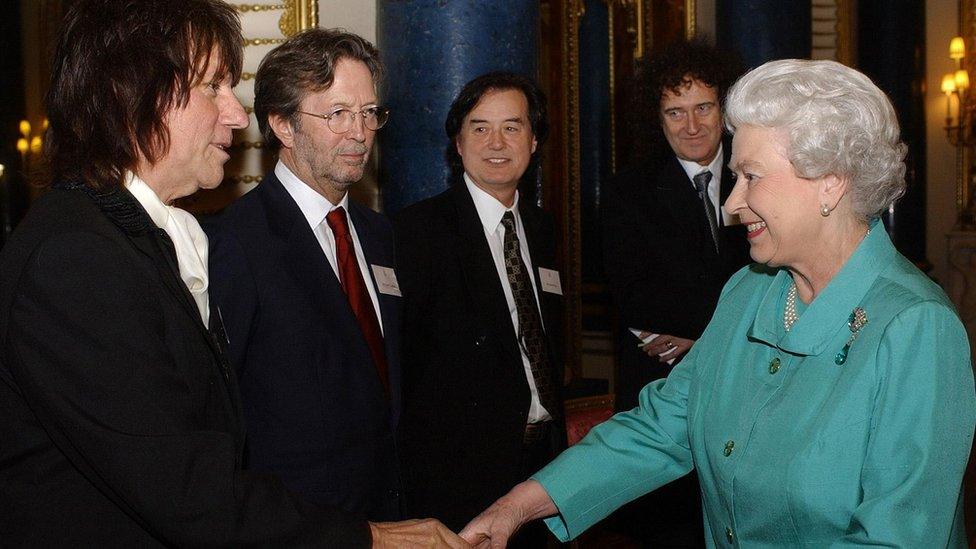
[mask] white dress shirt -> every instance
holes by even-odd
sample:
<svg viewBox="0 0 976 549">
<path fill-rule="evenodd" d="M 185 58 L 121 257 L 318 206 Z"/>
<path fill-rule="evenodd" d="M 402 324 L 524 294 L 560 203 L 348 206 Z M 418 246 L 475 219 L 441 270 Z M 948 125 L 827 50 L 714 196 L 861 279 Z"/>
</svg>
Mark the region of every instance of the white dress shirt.
<svg viewBox="0 0 976 549">
<path fill-rule="evenodd" d="M 706 170 L 712 172 L 712 178 L 709 184 L 708 191 L 708 195 L 712 203 L 716 210 L 716 219 L 720 220 L 721 226 L 727 226 L 738 224 L 738 216 L 728 214 L 720 202 L 721 194 L 723 151 L 723 146 L 720 142 L 715 158 L 711 161 L 709 165 L 704 167 L 696 162 L 684 160 L 679 158 L 678 160 L 687 175 L 692 186 L 694 188 L 693 177 L 698 174 Z"/>
<path fill-rule="evenodd" d="M 356 258 L 382 333 L 384 329 L 377 293 L 353 220 L 350 214 L 348 203 L 348 192 L 338 204 L 333 204 L 327 199 L 297 177 L 284 163 L 279 160 L 274 172 L 285 189 L 297 204 L 313 232 L 337 279 L 341 281 L 337 258 L 335 236 L 325 218 L 332 210 L 341 207 L 345 210 L 351 235 L 355 248 Z"/>
<path fill-rule="evenodd" d="M 194 300 L 205 326 L 209 326 L 208 259 L 208 239 L 197 220 L 186 211 L 164 204 L 148 184 L 132 172 L 126 172 L 124 185 L 145 210 L 155 225 L 167 232 L 175 248 L 180 276 Z"/>
<path fill-rule="evenodd" d="M 500 221 L 507 210 L 514 214 L 516 233 L 519 240 L 520 252 L 530 278 L 537 309 L 542 317 L 538 299 L 535 276 L 526 238 L 518 210 L 519 195 L 516 190 L 513 206 L 508 209 L 496 199 L 475 185 L 466 172 L 464 182 L 472 198 L 484 229 L 486 240 L 490 249 L 509 310 L 515 333 L 520 333 L 517 309 L 505 266 L 504 253 L 504 244 L 505 228 Z M 551 415 L 541 404 L 528 357 L 520 343 L 519 347 L 523 365 L 531 395 L 531 400 L 527 422 L 534 423 L 551 419 Z M 560 380 L 553 380 L 554 384 Z"/>
</svg>

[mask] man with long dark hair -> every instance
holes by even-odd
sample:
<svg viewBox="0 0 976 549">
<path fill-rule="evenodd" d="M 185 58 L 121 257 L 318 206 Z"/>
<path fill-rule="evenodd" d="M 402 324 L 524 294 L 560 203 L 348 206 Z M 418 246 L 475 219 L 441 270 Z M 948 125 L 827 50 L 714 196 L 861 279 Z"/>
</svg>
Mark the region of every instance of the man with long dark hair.
<svg viewBox="0 0 976 549">
<path fill-rule="evenodd" d="M 538 87 L 525 77 L 509 73 L 490 73 L 465 84 L 447 115 L 448 158 L 454 173 L 451 187 L 439 195 L 405 209 L 396 220 L 398 262 L 404 299 L 404 412 L 400 436 L 408 514 L 437 517 L 453 528 L 460 528 L 486 505 L 505 492 L 510 482 L 522 479 L 553 457 L 564 444 L 560 391 L 564 372 L 560 356 L 562 295 L 555 259 L 555 237 L 551 218 L 528 200 L 521 200 L 518 185 L 537 164 L 547 131 L 545 99 Z M 535 525 L 513 540 L 513 547 L 544 547 L 546 533 Z"/>
<path fill-rule="evenodd" d="M 77 0 L 63 22 L 48 99 L 49 154 L 54 181 L 13 234 L 0 257 L 0 545 L 15 547 L 118 547 L 291 546 L 352 547 L 457 544 L 456 538 L 434 521 L 372 524 L 336 508 L 312 506 L 271 475 L 242 472 L 245 438 L 236 378 L 225 357 L 220 319 L 208 296 L 207 238 L 191 215 L 171 205 L 175 199 L 220 184 L 233 130 L 247 127 L 247 116 L 231 89 L 241 76 L 242 42 L 239 20 L 232 7 L 217 0 Z"/>
</svg>

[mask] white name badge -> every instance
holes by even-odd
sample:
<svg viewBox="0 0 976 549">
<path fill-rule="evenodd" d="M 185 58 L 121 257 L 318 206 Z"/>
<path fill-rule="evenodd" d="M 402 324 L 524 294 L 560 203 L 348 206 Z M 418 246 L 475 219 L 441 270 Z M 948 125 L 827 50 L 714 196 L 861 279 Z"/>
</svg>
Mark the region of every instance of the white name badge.
<svg viewBox="0 0 976 549">
<path fill-rule="evenodd" d="M 559 272 L 555 270 L 548 269 L 540 267 L 539 272 L 542 289 L 543 291 L 559 295 L 563 295 L 561 287 Z"/>
<path fill-rule="evenodd" d="M 393 296 L 402 297 L 394 269 L 373 264 L 371 266 L 376 283 L 380 293 Z"/>
</svg>

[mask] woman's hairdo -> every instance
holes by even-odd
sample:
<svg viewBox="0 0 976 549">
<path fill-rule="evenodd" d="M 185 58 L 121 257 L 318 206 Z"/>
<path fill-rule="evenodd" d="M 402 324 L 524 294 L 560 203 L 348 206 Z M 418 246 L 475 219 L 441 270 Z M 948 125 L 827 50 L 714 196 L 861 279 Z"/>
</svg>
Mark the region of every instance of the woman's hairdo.
<svg viewBox="0 0 976 549">
<path fill-rule="evenodd" d="M 725 121 L 731 133 L 744 124 L 784 130 L 789 138 L 789 159 L 800 177 L 811 178 L 833 175 L 848 179 L 854 212 L 865 220 L 879 215 L 905 193 L 905 159 L 907 147 L 901 140 L 896 114 L 887 96 L 862 73 L 833 61 L 780 60 L 769 62 L 747 73 L 730 89 L 726 102 Z"/>
</svg>

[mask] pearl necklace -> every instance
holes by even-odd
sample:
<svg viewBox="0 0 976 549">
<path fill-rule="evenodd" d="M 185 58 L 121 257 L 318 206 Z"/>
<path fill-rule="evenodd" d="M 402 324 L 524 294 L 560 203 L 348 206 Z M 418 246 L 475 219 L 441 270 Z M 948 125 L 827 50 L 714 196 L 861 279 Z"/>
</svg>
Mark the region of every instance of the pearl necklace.
<svg viewBox="0 0 976 549">
<path fill-rule="evenodd" d="M 784 309 L 783 324 L 785 331 L 789 332 L 797 320 L 798 316 L 796 310 L 797 285 L 793 283 L 788 292 Z"/>
<path fill-rule="evenodd" d="M 794 282 L 788 292 L 785 304 L 783 318 L 783 325 L 786 332 L 789 332 L 797 320 L 798 316 L 796 310 L 797 287 L 795 282 Z M 871 232 L 870 227 L 862 238 L 862 240 L 868 236 Z"/>
</svg>

